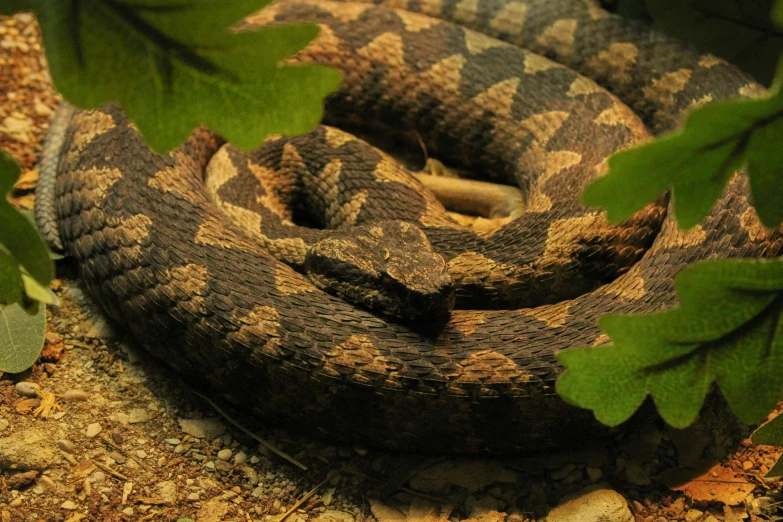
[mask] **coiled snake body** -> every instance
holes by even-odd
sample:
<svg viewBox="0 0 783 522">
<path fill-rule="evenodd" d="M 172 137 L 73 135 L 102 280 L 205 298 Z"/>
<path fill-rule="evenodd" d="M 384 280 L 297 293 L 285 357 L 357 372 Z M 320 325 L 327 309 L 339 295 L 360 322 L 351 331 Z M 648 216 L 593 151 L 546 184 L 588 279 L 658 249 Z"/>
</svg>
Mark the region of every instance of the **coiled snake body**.
<svg viewBox="0 0 783 522">
<path fill-rule="evenodd" d="M 684 233 L 654 204 L 618 228 L 605 225 L 599 211 L 578 205 L 578 195 L 586 182 L 605 171 L 605 159 L 616 149 L 647 138 L 647 130 L 624 103 L 568 68 L 481 34 L 422 15 L 367 4 L 287 1 L 275 4 L 250 19 L 249 23 L 316 21 L 322 33 L 297 59 L 331 64 L 344 72 L 344 85 L 327 103 L 327 121 L 367 122 L 387 128 L 416 128 L 431 151 L 457 165 L 520 184 L 527 195 L 527 213 L 493 233 L 466 232 L 442 217 L 431 196 L 409 196 L 405 204 L 454 274 L 464 301 L 489 296 L 518 307 L 512 310 L 455 310 L 437 331 L 423 331 L 381 318 L 320 291 L 292 269 L 271 257 L 264 248 L 277 249 L 295 265 L 308 238 L 284 214 L 253 207 L 258 200 L 279 201 L 297 188 L 273 183 L 265 170 L 227 148 L 213 157 L 227 164 L 213 191 L 218 199 L 230 191 L 241 170 L 251 170 L 247 202 L 234 206 L 232 225 L 203 192 L 203 168 L 221 143 L 207 130 L 198 130 L 182 148 L 166 156 L 152 153 L 116 107 L 81 113 L 71 119 L 60 155 L 55 191 L 57 225 L 66 251 L 76 258 L 83 280 L 105 311 L 129 330 L 136 341 L 184 375 L 280 424 L 352 443 L 415 450 L 506 452 L 551 446 L 598 429 L 589 413 L 570 407 L 554 394 L 554 381 L 561 371 L 553 356 L 557 350 L 606 342 L 596 324 L 603 314 L 660 310 L 674 304 L 673 277 L 686 265 L 700 259 L 778 255 L 780 237 L 762 230 L 748 205 L 744 180 L 736 177 L 704 224 Z M 689 107 L 705 100 L 758 93 L 759 87 L 729 65 L 609 14 L 589 0 L 409 0 L 388 4 L 453 20 L 547 56 L 595 79 L 625 101 L 655 133 L 671 129 Z M 324 127 L 318 153 L 306 153 L 295 138 L 268 142 L 272 164 L 312 158 L 325 189 L 343 182 L 351 160 L 358 160 L 349 137 Z M 340 212 L 359 222 L 365 209 L 395 197 L 362 186 L 339 201 Z M 358 158 L 371 165 L 375 182 L 407 193 L 416 184 L 405 180 L 384 154 Z M 474 250 L 479 243 L 492 248 L 487 252 Z"/>
</svg>

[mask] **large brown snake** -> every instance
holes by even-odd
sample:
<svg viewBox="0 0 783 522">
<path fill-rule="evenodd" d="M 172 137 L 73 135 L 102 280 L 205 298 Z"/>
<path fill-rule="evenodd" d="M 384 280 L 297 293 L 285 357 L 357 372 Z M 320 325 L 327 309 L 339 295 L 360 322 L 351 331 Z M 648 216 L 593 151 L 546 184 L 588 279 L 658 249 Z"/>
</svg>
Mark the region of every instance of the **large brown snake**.
<svg viewBox="0 0 783 522">
<path fill-rule="evenodd" d="M 455 310 L 443 328 L 426 334 L 382 319 L 314 289 L 302 276 L 275 260 L 218 212 L 202 190 L 203 165 L 218 146 L 212 134 L 198 130 L 183 148 L 163 157 L 150 152 L 116 107 L 76 115 L 70 123 L 60 155 L 56 186 L 57 224 L 66 252 L 76 258 L 84 283 L 108 314 L 130 331 L 136 341 L 184 375 L 282 425 L 348 442 L 413 450 L 504 452 L 552 446 L 597 430 L 590 413 L 570 407 L 554 394 L 554 381 L 562 370 L 553 357 L 557 350 L 606 342 L 596 324 L 601 314 L 660 310 L 676 303 L 672 278 L 686 265 L 700 259 L 778 255 L 782 240 L 759 227 L 748 204 L 744 179 L 736 177 L 709 217 L 698 227 L 684 233 L 667 217 L 651 248 L 629 269 L 614 267 L 614 281 L 569 300 L 518 310 Z M 520 182 L 528 197 L 528 214 L 491 237 L 507 247 L 497 255 L 443 249 L 451 267 L 505 265 L 547 303 L 549 291 L 538 286 L 556 272 L 583 286 L 572 267 L 590 265 L 592 252 L 609 252 L 602 261 L 635 261 L 650 233 L 636 234 L 662 214 L 651 207 L 621 229 L 603 227 L 599 214 L 574 203 L 586 180 L 603 172 L 605 158 L 615 149 L 646 138 L 646 131 L 623 104 L 571 70 L 472 32 L 416 14 L 354 4 L 284 2 L 264 10 L 250 22 L 311 20 L 322 24 L 322 36 L 299 57 L 331 64 L 343 72 L 346 82 L 327 104 L 327 120 L 374 121 L 393 127 L 416 127 L 431 150 L 460 165 Z M 603 11 L 589 0 L 454 0 L 388 2 L 458 22 L 539 52 L 592 78 L 618 95 L 656 132 L 671 130 L 689 107 L 706 100 L 758 93 L 759 87 L 729 65 Z M 604 273 L 587 286 L 605 282 Z M 590 233 L 585 224 L 602 227 Z M 340 138 L 326 143 L 339 148 Z"/>
</svg>

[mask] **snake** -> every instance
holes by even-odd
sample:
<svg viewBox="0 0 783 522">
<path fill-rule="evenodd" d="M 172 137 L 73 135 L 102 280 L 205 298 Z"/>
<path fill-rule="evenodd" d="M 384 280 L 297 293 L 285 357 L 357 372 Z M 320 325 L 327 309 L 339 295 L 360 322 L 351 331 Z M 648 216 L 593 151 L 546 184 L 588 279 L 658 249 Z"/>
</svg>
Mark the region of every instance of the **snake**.
<svg viewBox="0 0 783 522">
<path fill-rule="evenodd" d="M 325 125 L 302 137 L 271 136 L 255 154 L 243 155 L 206 128 L 198 128 L 181 147 L 165 155 L 152 152 L 117 105 L 90 111 L 59 112 L 47 135 L 36 207 L 37 220 L 48 241 L 74 258 L 85 287 L 111 319 L 123 326 L 135 341 L 189 381 L 281 427 L 348 444 L 412 451 L 483 454 L 538 451 L 606 432 L 589 411 L 568 404 L 555 393 L 555 382 L 563 371 L 555 356 L 559 350 L 610 343 L 596 321 L 605 314 L 657 312 L 677 305 L 674 278 L 685 267 L 699 260 L 777 256 L 783 244 L 780 235 L 761 226 L 750 203 L 746 178 L 737 174 L 701 225 L 680 231 L 664 197 L 619 226 L 607 223 L 600 209 L 585 208 L 577 198 L 588 182 L 606 173 L 609 155 L 676 128 L 686 112 L 708 101 L 739 96 L 758 96 L 764 89 L 729 63 L 608 12 L 592 0 L 383 0 L 375 3 L 284 0 L 248 17 L 241 28 L 304 21 L 318 23 L 320 35 L 291 61 L 330 65 L 343 73 L 343 85 L 326 100 Z M 372 223 L 379 214 L 384 221 L 406 216 L 424 235 L 452 275 L 457 305 L 444 319 L 425 326 L 387 318 L 320 289 L 299 271 L 312 244 L 327 240 L 327 256 L 347 257 L 348 238 L 361 236 L 369 243 L 388 234 Z M 455 223 L 393 157 L 336 128 L 342 124 L 369 126 L 386 134 L 414 128 L 433 156 L 497 182 L 517 184 L 526 196 L 525 212 L 490 231 L 471 231 Z M 320 208 L 333 231 L 297 225 L 285 203 L 302 190 L 310 195 L 303 206 Z M 275 170 L 298 171 L 276 182 Z M 204 176 L 213 164 L 222 164 L 214 178 Z M 393 261 L 402 255 L 384 250 L 382 258 Z"/>
</svg>

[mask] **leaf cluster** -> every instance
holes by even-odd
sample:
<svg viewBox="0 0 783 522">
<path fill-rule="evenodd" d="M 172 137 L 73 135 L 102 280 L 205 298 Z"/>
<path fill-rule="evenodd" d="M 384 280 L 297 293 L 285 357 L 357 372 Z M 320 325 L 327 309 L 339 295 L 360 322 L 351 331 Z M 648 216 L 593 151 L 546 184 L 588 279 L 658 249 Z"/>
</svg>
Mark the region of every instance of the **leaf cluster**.
<svg viewBox="0 0 783 522">
<path fill-rule="evenodd" d="M 760 423 L 783 396 L 783 259 L 719 260 L 698 263 L 682 271 L 675 280 L 680 305 L 666 312 L 636 316 L 624 315 L 603 317 L 599 324 L 612 340 L 611 344 L 562 352 L 557 357 L 566 369 L 557 384 L 558 393 L 573 404 L 592 409 L 599 420 L 613 426 L 627 420 L 650 395 L 662 417 L 674 427 L 685 427 L 694 420 L 713 384 L 721 390 L 733 412 L 745 423 Z M 668 190 L 672 193 L 672 207 L 678 224 L 685 229 L 697 225 L 709 212 L 736 171 L 743 168 L 750 179 L 751 198 L 761 222 L 770 229 L 783 223 L 781 172 L 783 160 L 783 64 L 768 94 L 760 99 L 741 99 L 709 103 L 690 113 L 680 131 L 618 153 L 609 159 L 609 173 L 586 188 L 582 198 L 587 204 L 605 207 L 611 221 L 621 222 Z M 756 434 L 758 439 L 783 445 L 783 421 L 778 421 Z M 777 21 L 783 16 L 783 1 L 776 4 Z M 783 473 L 783 466 L 776 464 L 775 473 Z"/>
<path fill-rule="evenodd" d="M 7 155 L 0 150 L 0 249 L 0 371 L 13 373 L 22 371 L 32 365 L 43 345 L 45 329 L 45 303 L 55 303 L 56 297 L 46 288 L 53 277 L 53 268 L 46 245 L 34 225 L 11 204 L 7 197 L 20 174 L 19 166 Z"/>
</svg>

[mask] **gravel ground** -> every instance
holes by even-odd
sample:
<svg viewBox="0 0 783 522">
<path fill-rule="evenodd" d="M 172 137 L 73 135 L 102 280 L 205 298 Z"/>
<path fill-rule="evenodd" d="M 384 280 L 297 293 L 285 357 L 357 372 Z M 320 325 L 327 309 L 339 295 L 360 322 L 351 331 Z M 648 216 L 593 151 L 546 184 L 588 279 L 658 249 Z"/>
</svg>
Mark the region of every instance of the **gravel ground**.
<svg viewBox="0 0 783 522">
<path fill-rule="evenodd" d="M 636 428 L 616 431 L 611 438 L 555 453 L 495 460 L 397 454 L 356 447 L 338 447 L 294 434 L 276 431 L 232 410 L 219 411 L 145 353 L 140 353 L 104 320 L 79 289 L 72 264 L 61 261 L 53 288 L 63 303 L 49 311 L 47 341 L 40 361 L 24 375 L 0 375 L 0 521 L 96 521 L 175 520 L 184 516 L 197 521 L 353 522 L 450 521 L 503 522 L 586 520 L 661 522 L 675 520 L 726 522 L 783 520 L 781 482 L 762 478 L 780 454 L 775 448 L 750 445 L 747 428 L 734 426 L 720 408 L 710 409 L 703 423 L 683 431 L 674 430 L 653 419 L 641 421 Z M 12 200 L 22 208 L 31 208 L 41 141 L 58 98 L 50 84 L 35 22 L 29 14 L 0 19 L 0 148 L 10 152 L 25 168 Z M 47 413 L 35 415 L 41 405 Z M 231 424 L 237 420 L 246 430 Z"/>
</svg>

